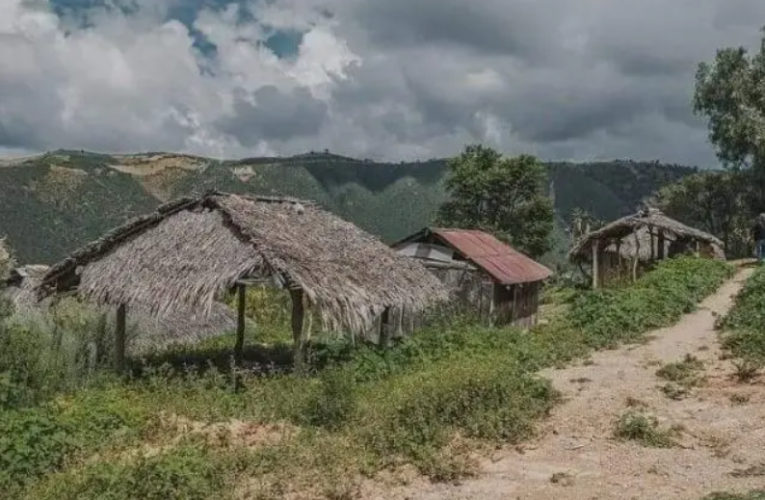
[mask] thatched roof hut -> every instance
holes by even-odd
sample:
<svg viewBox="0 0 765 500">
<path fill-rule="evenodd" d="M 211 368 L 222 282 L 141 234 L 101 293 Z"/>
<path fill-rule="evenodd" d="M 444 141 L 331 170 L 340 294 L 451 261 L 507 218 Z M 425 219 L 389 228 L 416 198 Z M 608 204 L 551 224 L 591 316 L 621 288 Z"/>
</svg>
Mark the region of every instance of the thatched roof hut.
<svg viewBox="0 0 765 500">
<path fill-rule="evenodd" d="M 653 208 L 647 208 L 629 216 L 619 219 L 585 235 L 574 245 L 569 254 L 570 259 L 575 261 L 591 258 L 592 245 L 598 241 L 606 241 L 616 249 L 616 243 L 620 241 L 620 250 L 625 257 L 634 258 L 636 246 L 640 246 L 640 257 L 650 258 L 651 252 L 650 238 L 652 232 L 656 237 L 661 231 L 664 235 L 667 247 L 674 241 L 702 242 L 711 246 L 716 258 L 724 259 L 723 243 L 717 238 L 706 232 L 690 227 L 663 214 L 660 210 Z M 654 244 L 654 249 L 657 254 L 659 249 Z M 635 242 L 635 235 L 638 239 L 638 243 Z"/>
<path fill-rule="evenodd" d="M 171 344 L 189 344 L 233 331 L 237 325 L 236 314 L 224 304 L 215 301 L 209 317 L 185 314 L 172 314 L 158 318 L 151 315 L 147 306 L 132 308 L 130 329 L 136 334 L 129 343 L 130 353 L 139 354 L 158 349 Z M 50 268 L 44 265 L 28 265 L 15 268 L 10 272 L 4 288 L 0 289 L 0 296 L 8 299 L 16 312 L 23 314 L 46 311 L 51 307 L 52 298 L 38 302 L 35 291 Z M 106 315 L 109 311 L 98 308 L 97 311 Z"/>
<path fill-rule="evenodd" d="M 609 259 L 620 265 L 622 261 L 647 263 L 684 252 L 694 252 L 718 259 L 725 259 L 722 242 L 713 235 L 691 227 L 668 217 L 656 208 L 645 208 L 635 214 L 619 219 L 585 235 L 576 242 L 569 253 L 569 259 L 576 263 L 589 262 L 596 267 L 598 258 L 602 261 L 604 256 L 611 256 Z M 593 284 L 597 280 L 594 271 Z"/>
<path fill-rule="evenodd" d="M 212 192 L 198 197 L 187 197 L 162 205 L 154 213 L 136 218 L 76 252 L 50 269 L 43 278 L 40 288 L 42 294 L 73 289 L 99 303 L 123 306 L 152 304 L 152 314 L 161 317 L 173 311 L 197 311 L 208 316 L 216 296 L 228 290 L 267 280 L 290 290 L 301 301 L 299 315 L 302 326 L 302 302 L 315 309 L 327 326 L 362 332 L 389 307 L 400 305 L 421 310 L 435 300 L 445 300 L 448 295 L 444 286 L 420 264 L 397 254 L 378 239 L 310 202 L 286 198 L 259 197 Z"/>
</svg>

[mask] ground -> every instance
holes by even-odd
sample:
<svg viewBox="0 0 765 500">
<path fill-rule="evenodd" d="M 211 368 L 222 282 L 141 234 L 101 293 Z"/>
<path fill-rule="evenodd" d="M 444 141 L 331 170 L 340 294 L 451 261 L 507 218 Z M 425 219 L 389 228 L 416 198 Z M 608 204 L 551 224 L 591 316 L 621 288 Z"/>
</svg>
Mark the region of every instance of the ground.
<svg viewBox="0 0 765 500">
<path fill-rule="evenodd" d="M 735 367 L 720 351 L 715 323 L 731 306 L 735 295 L 753 270 L 742 269 L 694 312 L 685 316 L 676 326 L 652 332 L 647 343 L 594 354 L 590 360 L 573 367 L 543 372 L 564 395 L 566 401 L 557 407 L 534 441 L 512 450 L 501 450 L 483 463 L 479 475 L 458 485 L 434 484 L 420 480 L 386 491 L 370 491 L 370 497 L 390 499 L 488 500 L 511 499 L 538 500 L 644 499 L 657 500 L 697 500 L 714 491 L 743 492 L 765 485 L 765 393 L 762 382 L 742 383 L 734 378 Z M 675 428 L 676 445 L 668 448 L 647 447 L 638 442 L 620 440 L 614 437 L 616 421 L 633 407 L 656 416 L 662 428 Z M 686 394 L 670 397 L 662 388 L 667 382 L 656 375 L 663 364 L 682 361 L 687 354 L 703 362 L 700 372 L 705 379 Z"/>
</svg>

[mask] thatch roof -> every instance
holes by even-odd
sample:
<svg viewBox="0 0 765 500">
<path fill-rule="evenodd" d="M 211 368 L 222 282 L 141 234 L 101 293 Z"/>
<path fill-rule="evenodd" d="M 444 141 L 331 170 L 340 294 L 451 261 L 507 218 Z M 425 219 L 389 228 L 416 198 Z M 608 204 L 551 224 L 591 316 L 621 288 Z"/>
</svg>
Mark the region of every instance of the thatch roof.
<svg viewBox="0 0 765 500">
<path fill-rule="evenodd" d="M 223 303 L 214 302 L 209 318 L 191 314 L 172 314 L 157 318 L 150 314 L 150 308 L 146 306 L 135 306 L 129 311 L 129 331 L 134 334 L 129 339 L 129 350 L 134 353 L 140 353 L 160 348 L 170 344 L 190 344 L 233 331 L 236 327 L 236 314 Z M 41 281 L 50 268 L 44 265 L 28 265 L 13 269 L 6 283 L 7 287 L 0 289 L 0 295 L 9 299 L 16 312 L 23 314 L 46 311 L 51 307 L 52 299 L 48 298 L 42 302 L 38 301 L 35 292 Z M 112 310 L 96 309 L 96 311 L 105 314 L 113 314 Z"/>
<path fill-rule="evenodd" d="M 654 256 L 658 255 L 658 243 L 656 235 L 660 229 L 665 233 L 665 252 L 673 242 L 680 241 L 699 242 L 710 245 L 716 258 L 724 259 L 723 244 L 719 239 L 708 233 L 688 226 L 666 216 L 660 210 L 653 208 L 646 208 L 635 214 L 619 219 L 585 235 L 577 241 L 569 253 L 569 258 L 574 261 L 586 260 L 591 259 L 592 246 L 596 241 L 607 242 L 606 251 L 616 251 L 616 242 L 620 241 L 620 253 L 626 258 L 634 258 L 636 249 L 635 235 L 637 235 L 640 245 L 640 251 L 639 258 L 643 261 L 651 257 L 650 230 L 654 232 Z"/>
<path fill-rule="evenodd" d="M 185 198 L 163 205 L 154 213 L 137 218 L 114 230 L 52 267 L 43 279 L 40 289 L 43 294 L 75 288 L 82 294 L 100 303 L 119 304 L 152 304 L 152 314 L 163 316 L 172 311 L 197 311 L 208 316 L 215 296 L 231 288 L 244 279 L 269 279 L 280 286 L 302 289 L 309 305 L 315 309 L 328 326 L 346 328 L 354 332 L 363 331 L 387 307 L 400 305 L 422 310 L 433 301 L 446 299 L 447 293 L 441 282 L 417 262 L 400 256 L 376 238 L 312 203 L 292 199 L 260 197 L 210 192 L 200 197 Z"/>
<path fill-rule="evenodd" d="M 6 242 L 4 238 L 0 238 L 0 280 L 5 279 L 13 266 L 13 260 L 10 251 L 7 246 Z"/>
</svg>

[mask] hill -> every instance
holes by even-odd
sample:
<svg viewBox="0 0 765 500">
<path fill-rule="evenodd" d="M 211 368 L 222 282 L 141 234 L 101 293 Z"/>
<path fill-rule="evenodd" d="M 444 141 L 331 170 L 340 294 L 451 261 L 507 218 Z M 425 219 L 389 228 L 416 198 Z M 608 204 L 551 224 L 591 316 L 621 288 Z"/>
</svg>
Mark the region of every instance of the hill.
<svg viewBox="0 0 765 500">
<path fill-rule="evenodd" d="M 0 236 L 5 235 L 21 263 L 53 263 L 83 244 L 134 215 L 151 210 L 160 203 L 174 197 L 213 188 L 231 192 L 282 195 L 311 199 L 387 241 L 395 240 L 428 224 L 446 195 L 442 186 L 447 164 L 441 159 L 404 163 L 381 163 L 325 153 L 309 153 L 287 158 L 267 157 L 227 161 L 170 153 L 115 155 L 61 150 L 34 157 L 0 161 Z M 582 208 L 603 219 L 611 219 L 630 212 L 645 197 L 664 185 L 694 172 L 693 168 L 649 162 L 616 161 L 593 163 L 549 163 L 548 167 L 559 219 L 558 242 L 566 238 L 562 230 L 573 208 Z"/>
</svg>

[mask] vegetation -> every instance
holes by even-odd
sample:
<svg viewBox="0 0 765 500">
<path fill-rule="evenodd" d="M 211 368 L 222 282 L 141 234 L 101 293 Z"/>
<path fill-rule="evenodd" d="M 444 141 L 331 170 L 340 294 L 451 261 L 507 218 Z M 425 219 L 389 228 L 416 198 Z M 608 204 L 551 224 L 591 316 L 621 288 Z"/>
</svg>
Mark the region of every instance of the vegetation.
<svg viewBox="0 0 765 500">
<path fill-rule="evenodd" d="M 703 500 L 765 500 L 765 490 L 757 490 L 744 494 L 722 493 L 714 493 L 703 498 Z"/>
<path fill-rule="evenodd" d="M 637 410 L 629 410 L 620 417 L 616 424 L 614 432 L 615 437 L 619 439 L 626 440 L 635 441 L 646 447 L 663 448 L 669 448 L 675 446 L 675 437 L 677 433 L 676 429 L 671 428 L 667 429 L 661 428 L 657 419 L 653 416 Z"/>
<path fill-rule="evenodd" d="M 756 213 L 749 205 L 748 191 L 752 189 L 747 180 L 747 175 L 741 172 L 727 171 L 707 171 L 685 177 L 679 181 L 662 187 L 651 199 L 651 204 L 664 211 L 667 215 L 683 222 L 688 225 L 708 232 L 722 239 L 727 258 L 738 258 L 750 256 L 752 252 L 751 229 Z"/>
<path fill-rule="evenodd" d="M 662 388 L 665 395 L 671 399 L 681 399 L 688 394 L 689 390 L 700 383 L 703 379 L 702 372 L 704 368 L 704 363 L 691 354 L 687 354 L 682 361 L 667 364 L 660 368 L 656 373 L 657 377 L 664 379 L 668 381 Z"/>
<path fill-rule="evenodd" d="M 481 229 L 496 235 L 528 255 L 538 257 L 549 250 L 554 217 L 552 202 L 548 195 L 548 187 L 544 167 L 535 157 L 524 155 L 514 158 L 506 158 L 493 149 L 479 145 L 470 145 L 457 157 L 448 162 L 448 172 L 445 184 L 450 199 L 439 208 L 437 225 L 447 227 L 458 227 L 468 229 Z"/>
<path fill-rule="evenodd" d="M 574 292 L 556 295 L 587 310 L 584 314 L 575 306 L 527 334 L 510 328 L 478 327 L 468 319 L 451 318 L 387 349 L 329 341 L 313 346 L 312 373 L 308 378 L 285 373 L 260 374 L 248 371 L 241 374 L 242 391 L 235 392 L 226 367 L 173 369 L 168 365 L 146 364 L 140 375 L 119 381 L 76 362 L 78 353 L 88 349 L 79 336 L 94 326 L 75 321 L 26 322 L 24 318 L 4 319 L 0 336 L 6 343 L 0 351 L 0 378 L 8 389 L 0 422 L 0 488 L 9 499 L 114 499 L 175 498 L 230 498 L 246 490 L 254 498 L 281 498 L 299 491 L 326 498 L 357 497 L 358 478 L 409 464 L 436 480 L 451 480 L 474 471 L 473 453 L 485 445 L 520 442 L 528 437 L 558 399 L 549 382 L 535 375 L 541 368 L 568 363 L 596 348 L 639 339 L 647 329 L 672 323 L 696 299 L 713 290 L 729 274 L 727 265 L 713 261 L 686 258 L 667 261 L 634 284 L 611 292 Z M 637 313 L 637 326 L 626 331 L 619 318 L 629 310 Z M 643 317 L 656 308 L 654 320 Z M 662 302 L 649 298 L 663 293 Z M 59 364 L 57 356 L 70 359 Z"/>
<path fill-rule="evenodd" d="M 758 268 L 738 295 L 732 309 L 720 324 L 723 329 L 723 346 L 735 357 L 739 359 L 738 366 L 738 372 L 741 379 L 753 378 L 759 368 L 765 367 L 765 310 L 762 305 L 765 301 L 765 269 Z"/>
<path fill-rule="evenodd" d="M 377 163 L 319 153 L 288 158 L 255 158 L 226 162 L 180 155 L 165 154 L 118 157 L 75 151 L 57 151 L 14 166 L 4 166 L 0 171 L 0 220 L 19 261 L 26 264 L 50 264 L 132 216 L 151 211 L 163 200 L 211 188 L 227 191 L 292 196 L 311 199 L 387 241 L 397 240 L 433 222 L 439 206 L 448 199 L 444 184 L 447 169 L 445 159 L 406 163 Z M 633 212 L 640 201 L 661 187 L 695 172 L 692 168 L 648 162 L 615 161 L 583 164 L 560 163 L 546 164 L 547 176 L 553 186 L 556 212 L 556 249 L 547 258 L 562 259 L 569 240 L 562 228 L 568 225 L 574 208 L 581 207 L 599 219 L 609 220 Z"/>
</svg>

